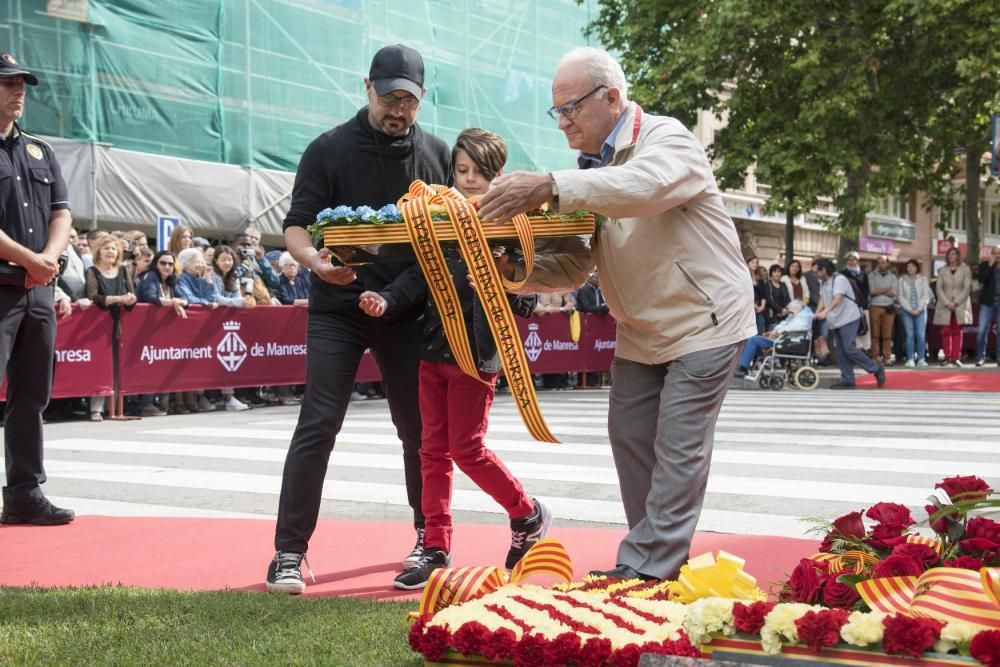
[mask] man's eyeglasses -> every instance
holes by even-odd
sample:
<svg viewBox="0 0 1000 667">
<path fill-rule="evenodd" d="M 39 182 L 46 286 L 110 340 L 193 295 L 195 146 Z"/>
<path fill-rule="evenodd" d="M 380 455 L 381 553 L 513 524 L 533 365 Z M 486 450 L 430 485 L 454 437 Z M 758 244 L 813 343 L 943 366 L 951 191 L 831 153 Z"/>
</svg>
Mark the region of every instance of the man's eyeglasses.
<svg viewBox="0 0 1000 667">
<path fill-rule="evenodd" d="M 571 120 L 575 118 L 580 112 L 580 107 L 585 100 L 601 90 L 608 87 L 606 84 L 601 84 L 577 100 L 557 106 L 551 107 L 547 112 L 552 119 L 558 121 L 561 116 Z"/>
<path fill-rule="evenodd" d="M 377 96 L 380 106 L 392 109 L 398 107 L 403 111 L 409 111 L 417 108 L 420 102 L 419 98 L 409 95 L 400 97 L 390 94 Z"/>
</svg>

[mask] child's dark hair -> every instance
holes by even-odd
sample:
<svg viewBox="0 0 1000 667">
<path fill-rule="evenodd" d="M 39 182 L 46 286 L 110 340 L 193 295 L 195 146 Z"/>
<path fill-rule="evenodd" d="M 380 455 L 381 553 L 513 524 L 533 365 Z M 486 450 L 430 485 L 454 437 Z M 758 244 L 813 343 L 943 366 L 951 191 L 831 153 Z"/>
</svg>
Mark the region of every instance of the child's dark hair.
<svg viewBox="0 0 1000 667">
<path fill-rule="evenodd" d="M 506 162 L 508 150 L 505 140 L 496 133 L 478 128 L 469 128 L 462 131 L 456 140 L 451 156 L 452 164 L 454 165 L 458 148 L 464 150 L 482 173 L 486 179 L 491 181 L 500 173 Z"/>
</svg>

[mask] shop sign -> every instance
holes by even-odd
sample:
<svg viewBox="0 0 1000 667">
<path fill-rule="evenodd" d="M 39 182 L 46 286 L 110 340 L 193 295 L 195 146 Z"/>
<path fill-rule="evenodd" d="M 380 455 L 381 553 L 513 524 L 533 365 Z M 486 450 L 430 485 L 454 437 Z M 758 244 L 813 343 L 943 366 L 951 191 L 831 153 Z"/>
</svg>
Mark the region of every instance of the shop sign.
<svg viewBox="0 0 1000 667">
<path fill-rule="evenodd" d="M 914 241 L 916 238 L 916 230 L 914 225 L 905 223 L 882 220 L 869 219 L 868 223 L 869 229 L 869 236 L 902 241 Z"/>
<path fill-rule="evenodd" d="M 892 255 L 894 248 L 892 240 L 879 239 L 875 239 L 863 236 L 859 238 L 859 250 L 862 252 L 879 254 L 880 255 Z"/>
</svg>

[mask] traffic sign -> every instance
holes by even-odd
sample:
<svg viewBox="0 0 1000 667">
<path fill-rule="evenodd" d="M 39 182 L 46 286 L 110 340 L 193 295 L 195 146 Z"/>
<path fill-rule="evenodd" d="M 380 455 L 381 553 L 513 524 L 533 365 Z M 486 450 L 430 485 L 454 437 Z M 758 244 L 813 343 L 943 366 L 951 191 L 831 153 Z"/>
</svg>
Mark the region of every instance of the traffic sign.
<svg viewBox="0 0 1000 667">
<path fill-rule="evenodd" d="M 180 217 L 161 215 L 157 219 L 156 228 L 157 232 L 157 251 L 167 250 L 171 233 L 180 223 Z"/>
</svg>

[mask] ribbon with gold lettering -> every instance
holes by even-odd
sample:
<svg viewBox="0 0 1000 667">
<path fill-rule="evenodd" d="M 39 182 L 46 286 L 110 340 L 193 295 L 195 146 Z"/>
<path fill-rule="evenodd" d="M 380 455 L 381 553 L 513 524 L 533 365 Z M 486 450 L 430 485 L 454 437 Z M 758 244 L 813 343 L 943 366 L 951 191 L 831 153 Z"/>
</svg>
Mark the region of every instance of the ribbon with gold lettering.
<svg viewBox="0 0 1000 667">
<path fill-rule="evenodd" d="M 433 614 L 448 606 L 481 597 L 508 584 L 518 585 L 529 577 L 541 574 L 551 575 L 568 584 L 572 579 L 572 565 L 568 554 L 561 543 L 554 539 L 543 539 L 533 545 L 509 575 L 500 567 L 480 567 L 442 568 L 433 571 L 427 581 L 420 603 L 418 615 Z"/>
<path fill-rule="evenodd" d="M 461 370 L 470 377 L 481 381 L 467 334 L 463 313 L 431 217 L 431 206 L 444 207 L 455 233 L 461 255 L 469 270 L 475 291 L 486 312 L 488 322 L 502 360 L 504 371 L 519 412 L 530 433 L 536 440 L 557 443 L 541 413 L 524 350 L 509 303 L 504 292 L 504 286 L 515 288 L 524 283 L 502 280 L 483 232 L 477 213 L 471 204 L 456 191 L 445 186 L 429 186 L 418 180 L 411 183 L 408 194 L 400 202 L 400 208 L 410 240 L 427 281 L 428 289 L 441 315 L 442 326 L 451 349 Z M 526 217 L 518 216 L 525 219 L 515 225 L 525 253 L 526 265 L 530 267 L 529 258 L 533 258 L 533 238 Z"/>
</svg>

